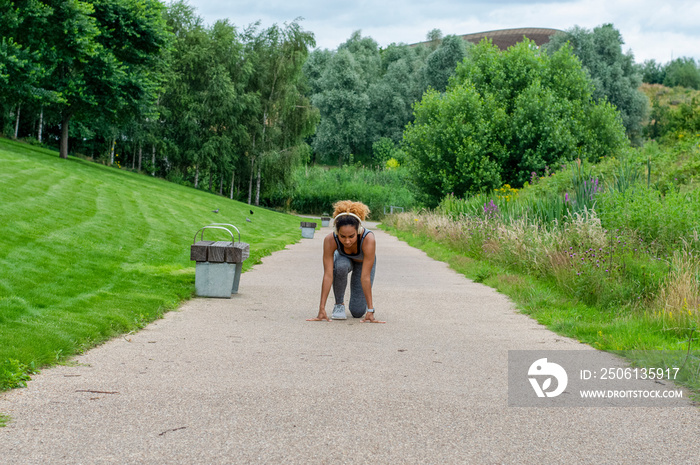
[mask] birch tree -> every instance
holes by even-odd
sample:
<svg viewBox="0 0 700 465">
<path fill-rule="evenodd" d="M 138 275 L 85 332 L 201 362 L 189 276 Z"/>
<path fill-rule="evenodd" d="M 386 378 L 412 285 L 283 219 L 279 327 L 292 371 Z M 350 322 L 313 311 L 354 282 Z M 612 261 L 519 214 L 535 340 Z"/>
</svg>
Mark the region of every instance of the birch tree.
<svg viewBox="0 0 700 465">
<path fill-rule="evenodd" d="M 250 168 L 248 203 L 252 203 L 253 181 L 255 176 L 255 205 L 259 204 L 261 186 L 266 157 L 276 157 L 277 161 L 275 165 L 292 164 L 298 151 L 296 147 L 303 143 L 303 138 L 311 134 L 315 126 L 316 113 L 303 93 L 303 77 L 302 68 L 311 47 L 315 46 L 315 40 L 312 33 L 303 30 L 297 20 L 282 27 L 276 25 L 261 31 L 253 38 L 250 48 L 251 57 L 255 61 L 254 72 L 250 84 L 250 90 L 258 95 L 259 103 L 254 112 L 255 118 L 251 120 L 249 130 L 253 135 L 249 152 Z"/>
</svg>

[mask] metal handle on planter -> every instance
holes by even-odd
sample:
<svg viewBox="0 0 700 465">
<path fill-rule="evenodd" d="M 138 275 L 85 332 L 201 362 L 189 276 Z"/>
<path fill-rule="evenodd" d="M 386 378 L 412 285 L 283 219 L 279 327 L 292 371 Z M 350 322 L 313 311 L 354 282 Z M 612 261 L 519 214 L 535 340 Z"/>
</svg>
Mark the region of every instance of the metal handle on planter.
<svg viewBox="0 0 700 465">
<path fill-rule="evenodd" d="M 213 226 L 209 225 L 211 226 L 206 226 L 202 228 L 196 232 L 194 237 L 193 244 L 195 244 L 197 235 L 201 232 L 201 235 L 200 240 L 203 240 L 203 234 L 205 229 L 219 229 L 223 230 L 227 232 L 231 235 L 232 241 L 233 244 L 234 237 L 233 233 L 228 229 L 220 226 Z M 240 241 L 240 232 L 239 234 L 239 243 Z"/>
<path fill-rule="evenodd" d="M 215 226 L 213 225 L 220 226 L 229 226 L 235 229 L 238 233 L 239 241 L 238 240 L 239 244 L 241 242 L 241 238 L 239 229 L 235 226 L 231 224 L 223 223 L 213 223 L 209 225 L 211 226 Z"/>
</svg>

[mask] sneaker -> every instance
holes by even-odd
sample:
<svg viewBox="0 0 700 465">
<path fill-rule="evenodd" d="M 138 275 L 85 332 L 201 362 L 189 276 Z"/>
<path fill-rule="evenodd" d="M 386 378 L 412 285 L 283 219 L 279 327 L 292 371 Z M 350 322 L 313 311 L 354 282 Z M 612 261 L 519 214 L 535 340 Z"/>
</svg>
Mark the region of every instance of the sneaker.
<svg viewBox="0 0 700 465">
<path fill-rule="evenodd" d="M 342 304 L 335 304 L 332 314 L 332 319 L 344 320 L 347 319 L 346 313 L 345 310 L 345 306 Z"/>
</svg>

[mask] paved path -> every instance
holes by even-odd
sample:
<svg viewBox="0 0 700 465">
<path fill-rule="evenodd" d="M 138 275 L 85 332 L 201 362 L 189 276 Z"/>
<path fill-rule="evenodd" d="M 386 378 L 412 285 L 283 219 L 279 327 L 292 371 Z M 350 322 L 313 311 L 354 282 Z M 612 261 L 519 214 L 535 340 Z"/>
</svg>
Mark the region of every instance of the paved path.
<svg viewBox="0 0 700 465">
<path fill-rule="evenodd" d="M 46 370 L 25 388 L 0 396 L 0 412 L 12 415 L 13 423 L 0 430 L 0 464 L 204 463 L 582 463 L 698 463 L 700 459 L 700 417 L 697 408 L 516 408 L 507 406 L 507 350 L 512 349 L 588 349 L 577 342 L 554 334 L 517 312 L 504 295 L 472 282 L 389 235 L 377 231 L 378 261 L 374 296 L 379 318 L 389 320 L 386 325 L 361 324 L 355 320 L 306 323 L 305 318 L 315 316 L 321 281 L 321 242 L 327 227 L 312 240 L 304 240 L 267 258 L 241 277 L 241 293 L 230 300 L 194 299 L 137 334 L 114 340 L 75 359 L 77 365 Z"/>
</svg>

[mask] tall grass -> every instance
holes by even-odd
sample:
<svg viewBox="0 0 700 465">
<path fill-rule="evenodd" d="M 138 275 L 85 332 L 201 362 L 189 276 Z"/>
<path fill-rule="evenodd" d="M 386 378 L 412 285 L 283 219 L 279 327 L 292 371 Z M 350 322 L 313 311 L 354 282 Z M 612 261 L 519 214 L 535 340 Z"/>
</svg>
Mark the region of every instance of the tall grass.
<svg viewBox="0 0 700 465">
<path fill-rule="evenodd" d="M 700 318 L 700 256 L 696 253 L 690 253 L 686 250 L 678 250 L 673 253 L 670 263 L 669 271 L 666 275 L 656 299 L 651 307 L 654 311 L 654 316 L 661 319 L 665 329 L 678 332 L 690 328 L 697 331 Z"/>
<path fill-rule="evenodd" d="M 400 206 L 407 210 L 417 205 L 404 169 L 378 170 L 362 167 L 348 166 L 341 168 L 328 168 L 317 166 L 296 168 L 293 178 L 293 189 L 273 194 L 269 201 L 272 206 L 309 214 L 331 214 L 332 204 L 339 200 L 346 199 L 361 201 L 370 207 L 372 212 L 370 218 L 374 220 L 382 219 L 385 206 Z"/>
<path fill-rule="evenodd" d="M 570 216 L 592 210 L 595 204 L 597 195 L 603 190 L 603 180 L 585 168 L 580 160 L 576 160 L 570 167 L 563 170 L 559 175 L 563 176 L 569 171 L 569 187 L 565 193 L 548 190 L 543 191 L 536 195 L 520 195 L 520 191 L 507 184 L 491 193 L 483 193 L 460 199 L 451 194 L 445 197 L 438 206 L 438 211 L 453 218 L 464 216 L 481 217 L 508 221 L 520 219 L 546 227 L 552 224 L 560 223 Z"/>
<path fill-rule="evenodd" d="M 529 186 L 519 191 L 506 186 L 493 192 L 460 199 L 448 194 L 435 211 L 391 216 L 385 223 L 402 230 L 413 231 L 449 245 L 452 249 L 469 257 L 554 282 L 560 290 L 578 301 L 600 308 L 615 308 L 624 313 L 634 312 L 661 321 L 663 327 L 683 338 L 690 328 L 700 324 L 700 304 L 698 297 L 700 250 L 700 189 L 688 190 L 676 189 L 662 193 L 651 177 L 651 165 L 648 160 L 645 166 L 627 159 L 608 163 L 607 183 L 603 174 L 576 162 L 556 175 L 570 177 L 567 184 L 552 182 L 558 189 L 543 189 L 538 186 Z M 668 319 L 684 324 L 668 326 Z"/>
<path fill-rule="evenodd" d="M 639 183 L 624 192 L 610 191 L 599 197 L 598 211 L 603 222 L 610 229 L 634 230 L 645 242 L 658 244 L 668 251 L 672 251 L 686 244 L 691 249 L 700 251 L 700 243 L 697 236 L 700 229 L 700 189 L 689 192 L 684 192 L 673 190 L 663 195 L 656 189 Z"/>
<path fill-rule="evenodd" d="M 246 270 L 265 255 L 299 239 L 299 219 L 244 204 L 161 180 L 75 159 L 61 160 L 56 152 L 0 139 L 0 299 L 0 390 L 26 383 L 28 373 L 42 366 L 56 362 L 115 335 L 140 327 L 192 296 L 194 289 L 194 263 L 189 260 L 189 248 L 197 229 L 212 222 L 232 223 L 240 228 L 243 241 L 251 244 L 251 257 L 243 264 Z M 240 288 L 246 289 L 244 276 Z"/>
</svg>

